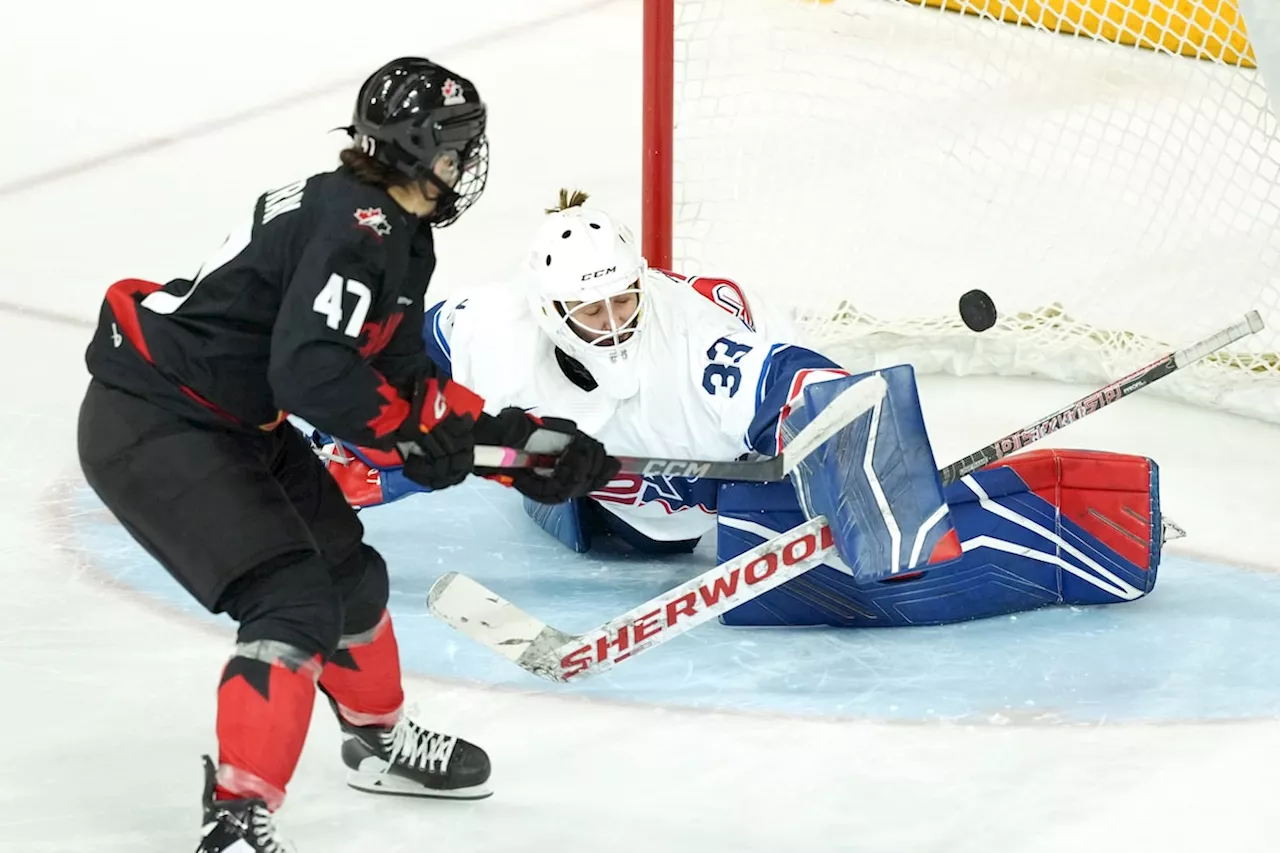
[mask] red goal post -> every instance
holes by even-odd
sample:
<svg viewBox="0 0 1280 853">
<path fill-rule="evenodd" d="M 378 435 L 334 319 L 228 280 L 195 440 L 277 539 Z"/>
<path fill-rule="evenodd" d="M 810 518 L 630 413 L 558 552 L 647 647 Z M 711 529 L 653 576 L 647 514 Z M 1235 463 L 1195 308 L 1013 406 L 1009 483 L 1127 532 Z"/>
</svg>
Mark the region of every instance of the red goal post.
<svg viewBox="0 0 1280 853">
<path fill-rule="evenodd" d="M 1280 139 L 1266 74 L 1280 82 L 1280 12 L 1253 0 L 1110 0 L 644 0 L 643 240 L 646 257 L 654 265 L 730 277 L 793 307 L 803 340 L 858 368 L 908 361 L 925 371 L 1035 375 L 1076 382 L 1105 381 L 1250 309 L 1258 309 L 1269 328 L 1168 383 L 1162 392 L 1189 401 L 1280 422 Z M 979 337 L 962 327 L 955 299 L 973 286 L 989 290 L 1002 313 L 997 327 Z"/>
<path fill-rule="evenodd" d="M 674 48 L 675 40 L 673 14 L 676 0 L 644 0 L 643 92 L 644 96 L 642 129 L 643 145 L 642 180 L 642 248 L 649 263 L 660 268 L 671 268 L 673 192 Z"/>
</svg>

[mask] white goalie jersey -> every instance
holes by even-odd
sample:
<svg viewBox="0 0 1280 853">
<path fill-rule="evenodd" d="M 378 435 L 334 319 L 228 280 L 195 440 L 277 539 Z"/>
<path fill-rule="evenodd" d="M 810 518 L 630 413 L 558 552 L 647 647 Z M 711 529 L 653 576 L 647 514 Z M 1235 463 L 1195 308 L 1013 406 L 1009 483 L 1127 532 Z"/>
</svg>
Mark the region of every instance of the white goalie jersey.
<svg viewBox="0 0 1280 853">
<path fill-rule="evenodd" d="M 754 453 L 771 455 L 778 450 L 777 421 L 806 383 L 847 375 L 828 359 L 792 344 L 789 319 L 746 296 L 740 285 L 726 279 L 690 278 L 647 268 L 642 286 L 645 329 L 629 355 L 639 376 L 638 392 L 622 400 L 601 392 L 564 365 L 567 360 L 541 330 L 519 283 L 504 283 L 471 288 L 428 310 L 424 331 L 430 355 L 458 381 L 484 396 L 489 413 L 513 405 L 537 414 L 571 419 L 615 455 L 730 460 Z M 714 526 L 716 482 L 622 474 L 591 497 L 640 533 L 652 539 L 672 541 L 698 538 Z"/>
</svg>

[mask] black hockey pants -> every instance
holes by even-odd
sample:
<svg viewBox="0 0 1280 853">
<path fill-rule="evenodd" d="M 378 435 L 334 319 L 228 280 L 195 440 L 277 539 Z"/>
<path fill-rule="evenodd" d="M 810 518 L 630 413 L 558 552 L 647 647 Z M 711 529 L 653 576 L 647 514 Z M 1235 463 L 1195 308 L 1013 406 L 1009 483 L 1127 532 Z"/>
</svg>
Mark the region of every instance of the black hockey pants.
<svg viewBox="0 0 1280 853">
<path fill-rule="evenodd" d="M 78 432 L 79 458 L 88 483 L 134 539 L 209 611 L 227 613 L 240 624 L 238 641 L 277 640 L 328 659 L 344 634 L 358 634 L 376 625 L 387 603 L 388 585 L 385 563 L 375 550 L 362 543 L 363 527 L 340 490 L 301 435 L 288 424 L 260 434 L 194 423 L 147 401 L 92 380 L 81 407 Z"/>
</svg>

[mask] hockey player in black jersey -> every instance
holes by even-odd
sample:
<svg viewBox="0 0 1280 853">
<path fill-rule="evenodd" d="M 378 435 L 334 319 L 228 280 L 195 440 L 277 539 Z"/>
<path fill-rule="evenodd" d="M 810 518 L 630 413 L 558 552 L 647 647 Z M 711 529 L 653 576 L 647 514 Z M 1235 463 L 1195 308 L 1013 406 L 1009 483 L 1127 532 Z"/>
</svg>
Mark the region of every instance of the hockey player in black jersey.
<svg viewBox="0 0 1280 853">
<path fill-rule="evenodd" d="M 487 173 L 486 110 L 472 82 L 424 59 L 404 58 L 376 71 L 360 89 L 341 168 L 269 191 L 257 199 L 251 215 L 193 277 L 163 284 L 127 279 L 110 287 L 86 359 L 92 378 L 79 415 L 79 456 L 87 480 L 129 533 L 210 611 L 227 613 L 239 624 L 235 652 L 222 673 L 217 706 L 218 763 L 206 758 L 205 830 L 199 851 L 278 850 L 270 813 L 281 804 L 305 739 L 317 686 L 327 697 L 346 736 L 342 751 L 352 786 L 371 791 L 465 798 L 484 797 L 491 764 L 482 749 L 464 740 L 425 729 L 404 717 L 398 651 L 386 606 L 389 584 L 384 561 L 363 539 L 363 526 L 307 443 L 284 419 L 289 412 L 344 440 L 403 453 L 406 476 L 437 490 L 456 484 L 472 472 L 476 443 L 522 447 L 538 429 L 567 433 L 568 445 L 549 476 L 525 471 L 505 481 L 536 500 L 555 504 L 604 486 L 618 464 L 568 421 L 538 420 L 515 408 L 490 417 L 477 394 L 437 374 L 421 340 L 425 292 L 435 264 L 433 230 L 455 222 L 483 192 Z"/>
</svg>

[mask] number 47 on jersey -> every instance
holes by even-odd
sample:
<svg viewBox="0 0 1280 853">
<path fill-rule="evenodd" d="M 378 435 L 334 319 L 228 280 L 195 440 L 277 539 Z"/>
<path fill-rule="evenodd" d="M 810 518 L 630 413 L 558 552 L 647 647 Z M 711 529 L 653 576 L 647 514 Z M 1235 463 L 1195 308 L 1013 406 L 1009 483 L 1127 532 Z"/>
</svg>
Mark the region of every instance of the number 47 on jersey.
<svg viewBox="0 0 1280 853">
<path fill-rule="evenodd" d="M 342 331 L 349 337 L 356 338 L 360 335 L 371 304 L 372 296 L 370 288 L 364 283 L 351 279 L 346 279 L 335 272 L 315 298 L 312 306 L 315 311 L 325 317 L 327 326 L 331 329 L 337 330 L 341 326 L 344 315 L 344 297 L 346 293 L 354 294 L 357 298 L 356 304 Z"/>
</svg>

